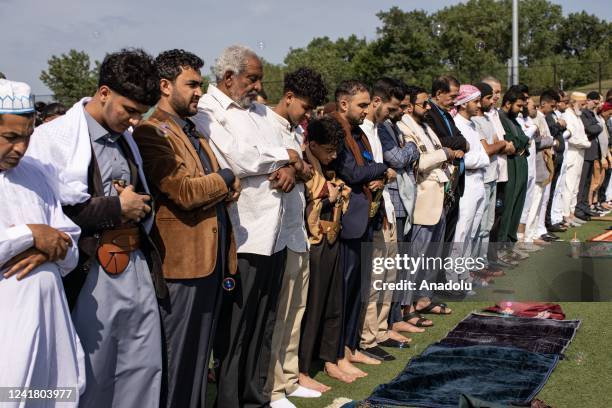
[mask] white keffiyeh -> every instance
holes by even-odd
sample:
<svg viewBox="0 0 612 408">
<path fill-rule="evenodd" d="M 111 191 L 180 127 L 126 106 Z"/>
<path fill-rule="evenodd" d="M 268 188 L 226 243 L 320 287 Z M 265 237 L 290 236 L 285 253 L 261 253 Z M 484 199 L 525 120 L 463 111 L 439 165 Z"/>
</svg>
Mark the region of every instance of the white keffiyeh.
<svg viewBox="0 0 612 408">
<path fill-rule="evenodd" d="M 44 168 L 49 177 L 49 181 L 59 197 L 62 205 L 73 205 L 87 201 L 90 197 L 88 190 L 88 170 L 91 159 L 92 149 L 84 107 L 92 98 L 87 97 L 82 99 L 71 107 L 65 115 L 37 127 L 32 135 L 26 155 L 37 159 Z M 142 159 L 129 129 L 122 135 L 129 146 L 137 165 L 139 178 L 143 185 L 145 192 L 149 192 L 142 166 Z M 148 217 L 144 223 L 145 229 L 150 230 L 154 217 Z"/>
</svg>

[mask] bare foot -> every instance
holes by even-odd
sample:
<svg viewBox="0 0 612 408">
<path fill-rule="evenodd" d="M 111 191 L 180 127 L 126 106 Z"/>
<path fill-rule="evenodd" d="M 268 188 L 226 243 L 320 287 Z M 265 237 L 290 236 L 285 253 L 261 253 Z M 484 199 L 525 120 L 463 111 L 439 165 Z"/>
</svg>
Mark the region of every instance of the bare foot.
<svg viewBox="0 0 612 408">
<path fill-rule="evenodd" d="M 407 337 L 404 336 L 397 332 L 393 330 L 388 330 L 389 338 L 401 342 L 411 342 L 412 340 L 411 338 Z"/>
<path fill-rule="evenodd" d="M 347 349 L 346 354 L 347 352 L 348 360 L 352 363 L 360 363 L 368 365 L 377 365 L 381 364 L 381 361 L 373 358 L 369 357 L 357 350 L 356 351 L 352 353 Z"/>
<path fill-rule="evenodd" d="M 353 365 L 352 365 L 350 361 L 346 357 L 341 360 L 338 360 L 337 368 L 343 374 L 353 378 L 353 381 L 359 378 L 367 377 L 368 373 L 359 369 Z"/>
<path fill-rule="evenodd" d="M 298 380 L 299 385 L 323 393 L 332 389 L 330 387 L 315 380 L 309 376 L 303 373 L 299 373 Z"/>
<path fill-rule="evenodd" d="M 403 321 L 393 323 L 392 328 L 393 331 L 397 332 L 420 333 L 424 332 L 425 330 Z"/>
</svg>

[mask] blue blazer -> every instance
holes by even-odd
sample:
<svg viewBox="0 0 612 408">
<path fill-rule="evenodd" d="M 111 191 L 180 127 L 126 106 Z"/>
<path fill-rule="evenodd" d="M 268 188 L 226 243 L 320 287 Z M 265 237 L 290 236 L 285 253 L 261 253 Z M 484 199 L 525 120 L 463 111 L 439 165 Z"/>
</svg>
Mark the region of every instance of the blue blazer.
<svg viewBox="0 0 612 408">
<path fill-rule="evenodd" d="M 368 225 L 369 219 L 369 202 L 364 191 L 364 185 L 374 180 L 383 178 L 388 166 L 382 163 L 377 163 L 364 157 L 365 166 L 358 166 L 353 154 L 344 143 L 334 163 L 336 172 L 339 177 L 352 189 L 349 204 L 347 211 L 342 218 L 342 228 L 340 237 L 343 239 L 354 239 L 361 238 L 364 234 Z M 366 137 L 359 128 L 359 133 L 353 133 L 352 135 L 357 141 L 362 137 Z M 362 145 L 358 143 L 361 153 L 364 151 Z"/>
</svg>

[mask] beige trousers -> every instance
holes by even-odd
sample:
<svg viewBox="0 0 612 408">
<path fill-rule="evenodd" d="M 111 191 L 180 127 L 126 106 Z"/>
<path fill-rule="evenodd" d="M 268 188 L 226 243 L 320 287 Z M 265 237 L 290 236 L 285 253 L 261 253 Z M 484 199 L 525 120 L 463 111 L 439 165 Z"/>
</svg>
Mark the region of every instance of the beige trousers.
<svg viewBox="0 0 612 408">
<path fill-rule="evenodd" d="M 286 265 L 279 300 L 271 347 L 272 355 L 268 372 L 267 388 L 271 393 L 271 402 L 281 399 L 295 391 L 298 387 L 299 368 L 298 363 L 298 352 L 300 340 L 301 323 L 305 310 L 308 292 L 309 272 L 309 257 L 308 252 L 300 253 L 287 249 Z"/>
<path fill-rule="evenodd" d="M 361 335 L 360 344 L 360 349 L 365 349 L 373 347 L 389 338 L 388 329 L 388 317 L 393 297 L 393 293 L 387 290 L 382 293 L 374 288 L 373 282 L 380 279 L 384 282 L 395 282 L 397 273 L 396 268 L 385 270 L 384 274 L 376 274 L 371 271 L 370 294 Z M 386 228 L 374 232 L 373 239 L 373 259 L 378 257 L 393 258 L 397 255 L 397 247 L 396 224 L 386 224 Z"/>
</svg>

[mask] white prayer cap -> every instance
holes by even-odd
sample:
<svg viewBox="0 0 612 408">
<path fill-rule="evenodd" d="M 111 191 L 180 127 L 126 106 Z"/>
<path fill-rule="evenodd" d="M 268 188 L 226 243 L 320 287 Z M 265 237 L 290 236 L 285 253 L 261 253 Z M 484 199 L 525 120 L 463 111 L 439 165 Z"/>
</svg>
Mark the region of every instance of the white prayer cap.
<svg viewBox="0 0 612 408">
<path fill-rule="evenodd" d="M 30 86 L 25 83 L 11 81 L 4 79 L 0 79 L 0 114 L 26 114 L 35 112 L 33 94 L 32 96 Z"/>
</svg>

